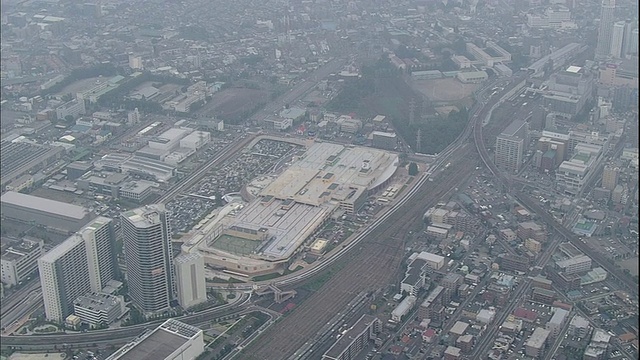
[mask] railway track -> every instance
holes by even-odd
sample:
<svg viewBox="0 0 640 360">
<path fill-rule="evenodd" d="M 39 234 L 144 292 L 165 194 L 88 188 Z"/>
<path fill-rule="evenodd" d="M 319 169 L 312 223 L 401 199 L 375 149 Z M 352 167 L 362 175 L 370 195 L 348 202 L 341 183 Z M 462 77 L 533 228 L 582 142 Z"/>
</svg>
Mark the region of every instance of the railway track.
<svg viewBox="0 0 640 360">
<path fill-rule="evenodd" d="M 432 206 L 441 198 L 468 179 L 468 175 L 474 170 L 477 160 L 470 147 L 462 147 L 456 153 L 456 164 L 441 174 L 438 183 L 425 183 L 416 195 L 408 201 L 404 211 L 395 213 L 384 222 L 380 233 L 371 235 L 363 241 L 359 247 L 355 248 L 334 266 L 342 267 L 316 292 L 309 297 L 296 311 L 273 326 L 266 335 L 259 338 L 241 354 L 244 359 L 287 358 L 300 347 L 337 313 L 341 311 L 355 295 L 362 291 L 372 291 L 396 282 L 396 275 L 400 267 L 404 252 L 404 235 L 415 225 L 416 221 L 421 221 L 425 208 Z"/>
</svg>

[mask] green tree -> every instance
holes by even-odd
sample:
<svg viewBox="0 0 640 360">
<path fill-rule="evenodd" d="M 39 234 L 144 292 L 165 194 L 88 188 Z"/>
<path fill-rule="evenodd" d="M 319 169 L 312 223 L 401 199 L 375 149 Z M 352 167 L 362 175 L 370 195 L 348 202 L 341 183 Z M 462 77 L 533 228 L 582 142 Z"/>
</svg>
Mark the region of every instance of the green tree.
<svg viewBox="0 0 640 360">
<path fill-rule="evenodd" d="M 408 173 L 410 176 L 414 176 L 418 174 L 418 167 L 416 163 L 415 162 L 411 162 L 409 165 L 408 169 Z"/>
</svg>

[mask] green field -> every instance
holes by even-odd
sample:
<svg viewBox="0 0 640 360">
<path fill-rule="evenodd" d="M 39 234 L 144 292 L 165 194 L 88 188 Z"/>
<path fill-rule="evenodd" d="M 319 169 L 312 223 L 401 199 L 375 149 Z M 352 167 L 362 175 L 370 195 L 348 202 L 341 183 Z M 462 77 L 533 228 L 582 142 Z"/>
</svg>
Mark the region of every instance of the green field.
<svg viewBox="0 0 640 360">
<path fill-rule="evenodd" d="M 224 234 L 212 244 L 213 247 L 220 250 L 234 254 L 243 256 L 250 255 L 256 248 L 260 242 L 258 241 L 249 240 Z"/>
<path fill-rule="evenodd" d="M 594 223 L 590 222 L 585 222 L 583 223 L 576 223 L 575 228 L 580 230 L 587 231 L 588 231 L 593 227 Z"/>
</svg>

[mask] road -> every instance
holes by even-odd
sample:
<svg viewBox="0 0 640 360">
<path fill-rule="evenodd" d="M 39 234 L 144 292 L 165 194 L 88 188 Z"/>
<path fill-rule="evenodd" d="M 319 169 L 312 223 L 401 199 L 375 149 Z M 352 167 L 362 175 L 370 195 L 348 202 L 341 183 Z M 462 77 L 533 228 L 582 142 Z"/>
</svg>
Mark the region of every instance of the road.
<svg viewBox="0 0 640 360">
<path fill-rule="evenodd" d="M 6 333 L 13 333 L 19 325 L 15 323 L 23 319 L 26 315 L 34 311 L 39 307 L 43 305 L 42 292 L 38 289 L 30 292 L 27 296 L 22 298 L 22 301 L 9 312 L 3 316 L 0 324 Z"/>
<path fill-rule="evenodd" d="M 621 271 L 613 267 L 599 254 L 593 251 L 574 234 L 559 223 L 544 209 L 536 202 L 520 191 L 516 190 L 512 193 L 524 206 L 542 218 L 544 222 L 560 235 L 554 240 L 537 261 L 536 266 L 543 266 L 548 262 L 559 243 L 565 238 L 604 268 L 629 290 L 637 295 L 637 285 L 628 277 L 621 277 Z M 502 309 L 501 314 L 493 322 L 478 344 L 474 347 L 473 358 L 478 358 L 486 354 L 498 331 L 500 326 L 513 311 L 530 286 L 531 280 L 527 278 L 523 283 L 519 284 L 515 291 L 511 296 L 511 300 L 506 308 Z M 500 172 L 489 155 L 485 145 L 482 130 L 484 119 L 487 115 L 499 102 L 495 101 L 490 110 L 486 110 L 489 104 L 482 110 L 487 112 L 474 119 L 474 142 L 483 162 L 497 181 L 497 183 L 502 184 L 507 193 L 511 188 L 511 179 Z"/>
<path fill-rule="evenodd" d="M 317 81 L 324 79 L 330 74 L 339 70 L 344 64 L 347 59 L 335 58 L 309 75 L 306 80 L 298 84 L 289 92 L 283 95 L 254 115 L 253 120 L 261 120 L 268 115 L 299 98 L 317 85 Z M 178 194 L 194 185 L 203 178 L 208 171 L 232 157 L 240 150 L 256 138 L 257 134 L 250 134 L 238 142 L 232 143 L 223 148 L 218 155 L 211 160 L 204 166 L 183 179 L 159 199 L 158 203 L 166 203 L 172 200 Z M 137 327 L 129 327 L 125 330 L 118 329 L 80 334 L 76 334 L 71 337 L 66 337 L 58 343 L 77 344 L 99 341 L 102 339 L 115 341 L 119 339 L 127 340 L 138 335 L 145 327 L 152 324 L 148 323 Z M 14 309 L 20 298 L 3 301 L 2 313 L 12 312 L 12 319 L 20 319 L 24 314 L 25 309 L 14 313 Z M 3 345 L 20 344 L 24 345 L 31 343 L 31 339 L 39 340 L 33 336 L 23 338 L 2 336 Z M 206 318 L 215 318 L 215 312 L 210 312 L 216 308 L 198 313 L 192 316 L 202 316 Z M 29 290 L 33 290 L 39 287 L 39 282 L 35 282 Z M 50 342 L 51 336 L 46 339 Z M 10 320 L 8 324 L 16 320 Z"/>
<path fill-rule="evenodd" d="M 311 274 L 323 271 L 339 262 L 341 257 L 346 257 L 347 264 L 295 311 L 270 329 L 267 336 L 259 338 L 243 353 L 244 359 L 285 357 L 299 348 L 325 324 L 329 321 L 332 315 L 342 311 L 354 292 L 378 289 L 386 284 L 385 281 L 397 282 L 393 275 L 398 267 L 397 260 L 393 260 L 394 254 L 404 247 L 402 240 L 405 234 L 426 209 L 443 197 L 453 192 L 474 170 L 478 161 L 473 155 L 473 151 L 466 141 L 473 129 L 470 124 L 457 140 L 441 153 L 428 171 L 417 178 L 416 184 L 411 188 L 386 212 L 374 220 L 368 228 L 346 244 L 344 249 L 305 273 L 285 279 L 280 278 L 274 282 L 280 288 L 299 282 Z M 447 161 L 453 165 L 445 171 L 439 171 Z M 431 175 L 437 175 L 438 179 L 432 183 L 428 181 Z M 472 108 L 472 113 L 481 111 L 482 105 Z"/>
<path fill-rule="evenodd" d="M 33 279 L 23 288 L 8 296 L 2 300 L 0 308 L 0 314 L 4 320 L 4 316 L 8 313 L 12 311 L 14 307 L 24 300 L 27 295 L 32 292 L 40 289 L 40 281 L 37 279 Z"/>
<path fill-rule="evenodd" d="M 6 349 L 10 347 L 33 350 L 55 350 L 70 345 L 74 347 L 89 346 L 104 344 L 122 345 L 139 335 L 147 329 L 150 329 L 165 321 L 161 320 L 151 322 L 114 329 L 98 330 L 85 333 L 73 333 L 46 335 L 14 336 L 2 336 L 0 339 L 0 349 Z M 252 295 L 243 292 L 242 296 L 238 296 L 233 302 L 199 312 L 195 314 L 178 317 L 176 319 L 191 325 L 201 325 L 221 317 L 238 315 L 251 306 L 250 300 Z"/>
</svg>

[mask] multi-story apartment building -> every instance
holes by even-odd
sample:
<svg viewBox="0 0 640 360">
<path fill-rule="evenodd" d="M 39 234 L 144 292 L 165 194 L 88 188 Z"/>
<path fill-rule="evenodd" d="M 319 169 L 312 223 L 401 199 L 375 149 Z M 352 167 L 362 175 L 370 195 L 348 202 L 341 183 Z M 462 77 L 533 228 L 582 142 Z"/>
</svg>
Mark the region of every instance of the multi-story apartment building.
<svg viewBox="0 0 640 360">
<path fill-rule="evenodd" d="M 600 20 L 596 50 L 596 60 L 606 59 L 610 54 L 613 26 L 615 20 L 614 16 L 615 8 L 615 0 L 602 0 Z"/>
<path fill-rule="evenodd" d="M 532 334 L 525 344 L 525 351 L 526 355 L 535 358 L 539 358 L 543 354 L 545 347 L 546 343 L 550 333 L 548 330 L 538 327 L 537 327 Z"/>
<path fill-rule="evenodd" d="M 207 300 L 207 295 L 204 268 L 204 258 L 198 253 L 192 253 L 188 254 L 182 254 L 174 259 L 176 279 L 178 303 L 185 309 L 192 307 Z"/>
<path fill-rule="evenodd" d="M 62 323 L 67 316 L 73 313 L 73 303 L 80 296 L 90 292 L 99 292 L 116 276 L 117 270 L 115 258 L 115 235 L 111 218 L 99 217 L 37 260 L 42 288 L 46 316 L 48 320 Z"/>
<path fill-rule="evenodd" d="M 513 172 L 519 171 L 523 161 L 524 152 L 528 145 L 528 124 L 523 120 L 515 120 L 496 138 L 495 158 L 495 162 L 497 166 L 506 170 Z"/>
<path fill-rule="evenodd" d="M 624 56 L 623 49 L 624 51 L 624 38 L 626 25 L 625 21 L 618 21 L 613 24 L 611 43 L 610 51 L 610 55 L 614 58 L 620 58 Z"/>
<path fill-rule="evenodd" d="M 609 190 L 613 191 L 617 185 L 618 181 L 618 177 L 620 169 L 617 167 L 608 165 L 604 167 L 602 177 L 602 187 Z"/>
<path fill-rule="evenodd" d="M 519 238 L 523 240 L 530 238 L 542 243 L 546 241 L 547 238 L 545 229 L 541 225 L 536 223 L 532 221 L 523 222 L 519 223 L 517 228 L 516 233 Z"/>
<path fill-rule="evenodd" d="M 569 275 L 584 272 L 590 270 L 592 261 L 591 258 L 585 255 L 581 255 L 574 257 L 564 260 L 558 261 L 557 260 L 556 265 L 558 269 L 567 275 Z"/>
<path fill-rule="evenodd" d="M 550 320 L 546 323 L 546 329 L 550 331 L 550 336 L 555 339 L 560 333 L 565 323 L 569 316 L 569 311 L 559 308 L 553 308 L 554 313 Z"/>
<path fill-rule="evenodd" d="M 122 232 L 127 270 L 127 279 L 130 295 L 135 305 L 139 307 L 145 314 L 153 313 L 168 309 L 176 291 L 171 241 L 171 233 L 164 205 L 154 204 L 128 211 L 121 214 Z"/>
<path fill-rule="evenodd" d="M 370 340 L 374 340 L 376 336 L 382 329 L 382 322 L 377 318 L 367 314 L 365 314 L 360 317 L 358 321 L 323 354 L 322 360 L 347 360 L 352 359 L 367 345 Z"/>
</svg>

